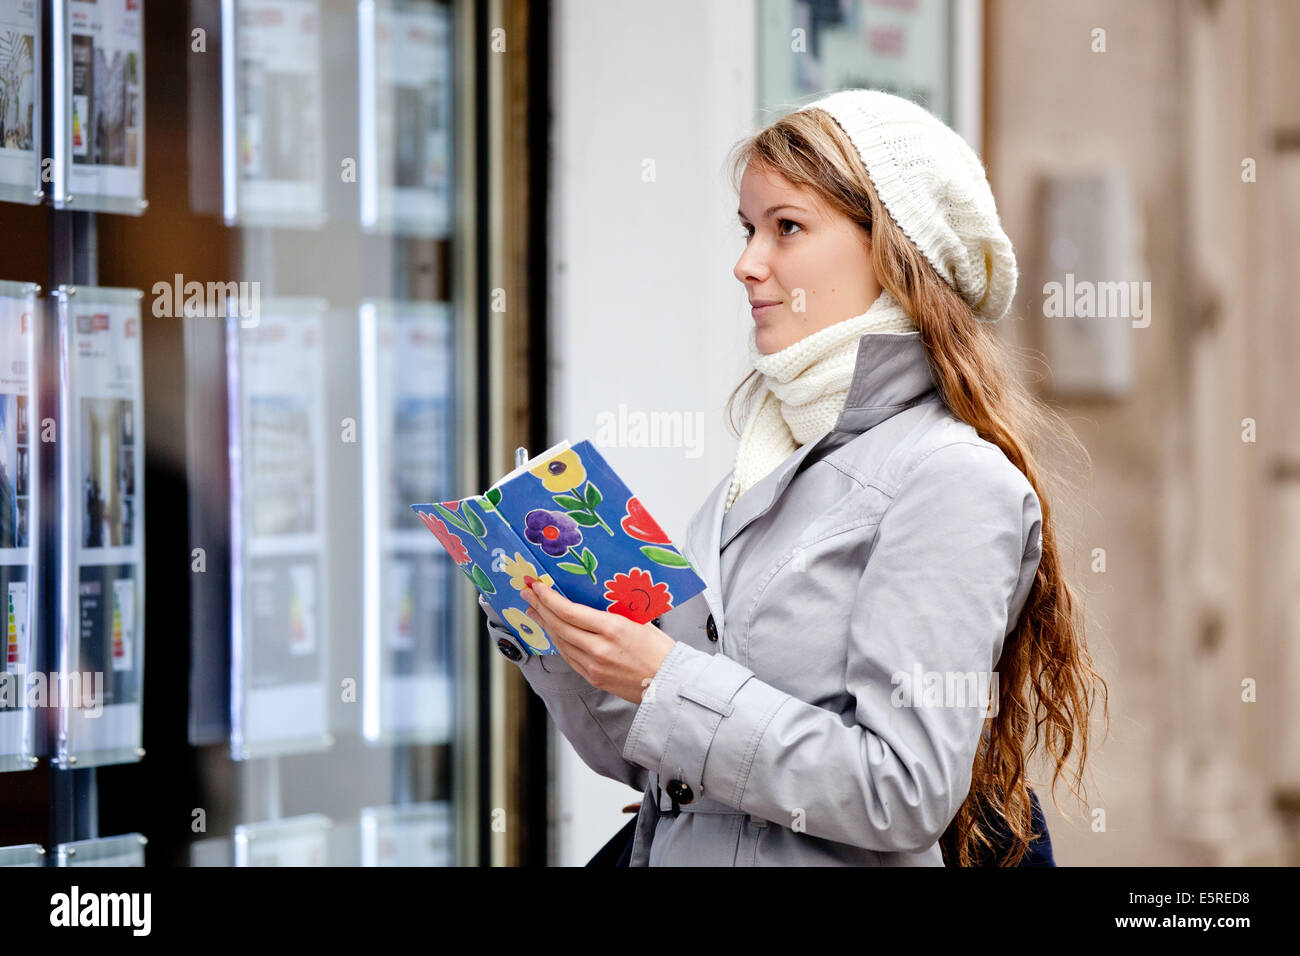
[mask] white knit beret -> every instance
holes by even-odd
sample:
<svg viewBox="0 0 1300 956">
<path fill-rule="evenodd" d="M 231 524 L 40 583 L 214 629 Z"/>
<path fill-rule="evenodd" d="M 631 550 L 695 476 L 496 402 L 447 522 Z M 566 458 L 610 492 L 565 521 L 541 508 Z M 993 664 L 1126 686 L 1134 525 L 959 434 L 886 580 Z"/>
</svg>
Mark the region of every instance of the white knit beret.
<svg viewBox="0 0 1300 956">
<path fill-rule="evenodd" d="M 925 108 L 909 100 L 879 90 L 847 88 L 803 106 L 799 110 L 822 109 L 832 117 L 855 144 L 879 197 L 895 221 L 945 280 L 962 296 L 979 318 L 992 323 L 1002 318 L 1009 308 L 1016 289 L 1018 271 L 1012 244 L 1002 228 L 982 161 L 964 139 Z"/>
</svg>

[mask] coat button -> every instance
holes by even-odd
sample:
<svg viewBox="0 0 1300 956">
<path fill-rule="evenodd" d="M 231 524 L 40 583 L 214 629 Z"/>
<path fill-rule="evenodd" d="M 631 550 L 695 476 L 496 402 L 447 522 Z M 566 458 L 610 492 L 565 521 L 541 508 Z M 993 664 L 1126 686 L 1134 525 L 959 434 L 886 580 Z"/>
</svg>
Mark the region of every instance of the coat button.
<svg viewBox="0 0 1300 956">
<path fill-rule="evenodd" d="M 671 799 L 680 804 L 689 804 L 693 799 L 693 792 L 689 785 L 678 779 L 673 779 L 668 782 L 666 789 Z"/>
<path fill-rule="evenodd" d="M 499 638 L 497 642 L 497 646 L 501 653 L 508 659 L 516 662 L 523 658 L 523 653 L 513 644 L 505 638 Z"/>
<path fill-rule="evenodd" d="M 718 642 L 718 636 L 716 627 L 712 613 L 708 617 L 706 624 L 706 631 L 708 639 L 712 642 Z"/>
</svg>

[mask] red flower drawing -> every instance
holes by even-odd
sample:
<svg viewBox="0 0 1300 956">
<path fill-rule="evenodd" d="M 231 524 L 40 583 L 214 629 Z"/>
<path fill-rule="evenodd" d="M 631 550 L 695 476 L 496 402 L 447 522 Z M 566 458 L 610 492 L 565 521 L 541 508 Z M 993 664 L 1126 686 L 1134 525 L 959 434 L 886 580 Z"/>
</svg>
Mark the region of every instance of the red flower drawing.
<svg viewBox="0 0 1300 956">
<path fill-rule="evenodd" d="M 619 573 L 605 582 L 605 598 L 611 602 L 607 607 L 607 611 L 626 617 L 638 623 L 646 623 L 672 609 L 672 598 L 666 583 L 654 583 L 649 573 L 639 568 L 633 568 L 628 574 Z"/>
<path fill-rule="evenodd" d="M 670 539 L 660 526 L 648 513 L 637 497 L 633 496 L 628 501 L 626 516 L 621 521 L 621 525 L 624 531 L 633 538 L 650 543 L 659 544 L 665 544 L 670 543 Z"/>
<path fill-rule="evenodd" d="M 462 565 L 470 563 L 470 557 L 467 550 L 460 539 L 446 527 L 444 523 L 434 515 L 422 512 L 418 512 L 420 518 L 447 551 L 457 565 Z"/>
</svg>

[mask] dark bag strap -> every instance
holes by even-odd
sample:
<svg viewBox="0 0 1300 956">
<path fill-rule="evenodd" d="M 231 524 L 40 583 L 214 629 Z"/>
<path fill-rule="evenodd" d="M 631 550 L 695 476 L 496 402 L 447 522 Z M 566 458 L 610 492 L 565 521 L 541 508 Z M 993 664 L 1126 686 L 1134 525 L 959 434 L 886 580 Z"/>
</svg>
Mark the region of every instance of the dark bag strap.
<svg viewBox="0 0 1300 956">
<path fill-rule="evenodd" d="M 628 866 L 637 821 L 639 814 L 634 814 L 630 820 L 593 856 L 586 866 L 607 867 Z"/>
</svg>

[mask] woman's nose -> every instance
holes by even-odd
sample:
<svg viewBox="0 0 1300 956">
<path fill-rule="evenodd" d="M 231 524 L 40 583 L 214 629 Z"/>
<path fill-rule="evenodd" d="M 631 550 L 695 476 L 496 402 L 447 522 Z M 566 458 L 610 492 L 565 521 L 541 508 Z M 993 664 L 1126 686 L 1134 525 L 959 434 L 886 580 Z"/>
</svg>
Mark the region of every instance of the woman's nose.
<svg viewBox="0 0 1300 956">
<path fill-rule="evenodd" d="M 752 238 L 739 258 L 733 270 L 735 277 L 743 284 L 751 281 L 758 282 L 763 282 L 767 278 L 768 269 L 765 259 L 760 250 L 760 243 Z"/>
</svg>

